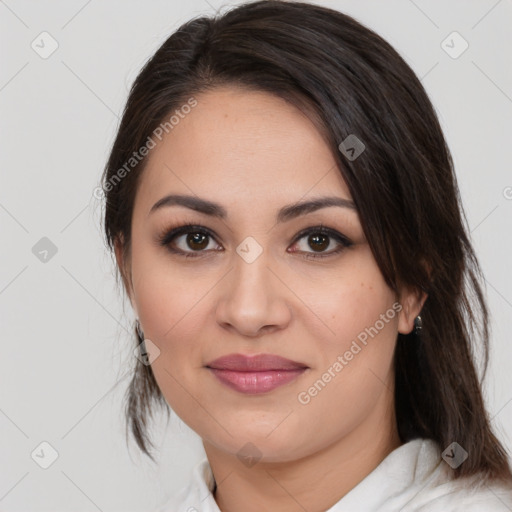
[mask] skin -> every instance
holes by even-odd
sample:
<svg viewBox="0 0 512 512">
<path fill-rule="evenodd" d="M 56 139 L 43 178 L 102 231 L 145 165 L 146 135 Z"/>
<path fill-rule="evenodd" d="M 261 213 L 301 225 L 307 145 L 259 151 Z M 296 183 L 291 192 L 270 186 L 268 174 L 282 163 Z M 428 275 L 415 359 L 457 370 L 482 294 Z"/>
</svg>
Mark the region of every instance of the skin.
<svg viewBox="0 0 512 512">
<path fill-rule="evenodd" d="M 398 295 L 386 285 L 367 242 L 356 210 L 333 205 L 276 225 L 275 212 L 285 205 L 326 195 L 352 199 L 329 149 L 312 122 L 294 106 L 270 94 L 225 87 L 196 96 L 198 104 L 151 152 L 136 197 L 132 222 L 132 244 L 130 258 L 123 262 L 120 239 L 115 250 L 133 307 L 146 336 L 162 351 L 151 365 L 158 384 L 172 410 L 200 436 L 218 485 L 215 498 L 222 512 L 271 510 L 290 511 L 324 511 L 338 501 L 401 444 L 395 419 L 393 354 L 398 332 L 409 333 L 426 297 L 403 288 Z M 308 370 L 292 382 L 260 395 L 244 395 L 220 383 L 204 365 L 216 358 L 231 353 L 255 354 L 270 353 L 307 364 Z M 374 323 L 399 300 L 402 308 L 307 405 L 298 402 L 298 394 L 309 389 L 349 348 L 359 333 Z M 158 244 L 158 235 L 176 222 L 202 225 L 214 233 L 198 258 L 178 256 Z M 159 199 L 170 193 L 195 195 L 221 204 L 228 212 L 225 221 L 177 205 L 148 212 Z M 343 234 L 354 244 L 322 259 L 304 259 L 303 254 L 330 253 L 341 245 L 331 237 L 320 251 L 304 237 L 295 242 L 298 231 L 322 224 Z M 264 249 L 257 259 L 248 264 L 235 250 L 250 235 Z M 259 459 L 252 467 L 242 462 L 236 455 L 249 441 Z M 173 246 L 194 254 L 183 234 L 174 240 Z"/>
</svg>

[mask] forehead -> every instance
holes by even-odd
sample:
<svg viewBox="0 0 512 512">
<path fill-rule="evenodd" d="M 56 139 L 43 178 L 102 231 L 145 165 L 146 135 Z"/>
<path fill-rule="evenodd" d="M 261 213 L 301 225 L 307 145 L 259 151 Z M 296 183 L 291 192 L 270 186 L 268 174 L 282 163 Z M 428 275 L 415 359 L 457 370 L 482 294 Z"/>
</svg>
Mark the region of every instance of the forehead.
<svg viewBox="0 0 512 512">
<path fill-rule="evenodd" d="M 167 193 L 175 192 L 208 196 L 223 204 L 242 203 L 248 206 L 263 208 L 271 203 L 270 199 L 288 203 L 310 195 L 336 195 L 349 199 L 350 195 L 331 152 L 315 125 L 302 111 L 284 100 L 269 93 L 224 87 L 195 96 L 197 105 L 184 115 L 150 152 L 138 195 L 152 204 Z"/>
</svg>

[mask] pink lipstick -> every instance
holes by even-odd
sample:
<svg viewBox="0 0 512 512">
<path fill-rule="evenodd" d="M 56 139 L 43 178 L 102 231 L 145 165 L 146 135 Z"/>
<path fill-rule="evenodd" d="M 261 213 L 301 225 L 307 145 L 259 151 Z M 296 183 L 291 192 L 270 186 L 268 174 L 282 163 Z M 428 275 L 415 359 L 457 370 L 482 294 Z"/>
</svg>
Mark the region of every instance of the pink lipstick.
<svg viewBox="0 0 512 512">
<path fill-rule="evenodd" d="M 249 394 L 255 394 L 268 392 L 297 378 L 309 367 L 305 364 L 287 359 L 273 354 L 265 354 L 250 356 L 239 354 L 232 354 L 218 358 L 205 365 L 222 383 L 239 392 Z"/>
</svg>

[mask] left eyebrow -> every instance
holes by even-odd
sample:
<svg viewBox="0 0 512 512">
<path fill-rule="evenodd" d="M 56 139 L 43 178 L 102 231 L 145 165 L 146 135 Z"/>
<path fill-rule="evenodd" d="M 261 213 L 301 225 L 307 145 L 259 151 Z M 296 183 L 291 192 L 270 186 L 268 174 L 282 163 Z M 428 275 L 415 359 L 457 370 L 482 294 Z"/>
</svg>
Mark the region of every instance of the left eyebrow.
<svg viewBox="0 0 512 512">
<path fill-rule="evenodd" d="M 355 203 L 349 199 L 333 196 L 321 197 L 308 201 L 294 203 L 281 208 L 276 215 L 276 219 L 277 223 L 285 222 L 304 214 L 310 213 L 323 208 L 336 206 L 350 209 L 356 211 Z M 186 207 L 204 214 L 222 219 L 227 219 L 227 210 L 221 205 L 211 201 L 193 196 L 172 194 L 163 197 L 154 204 L 149 212 L 150 214 L 159 209 L 175 205 Z"/>
<path fill-rule="evenodd" d="M 344 198 L 333 196 L 329 196 L 327 197 L 321 197 L 308 201 L 295 203 L 284 207 L 279 210 L 276 218 L 278 223 L 288 221 L 301 215 L 313 212 L 322 208 L 335 206 L 347 208 L 356 211 L 356 207 L 353 201 Z"/>
</svg>

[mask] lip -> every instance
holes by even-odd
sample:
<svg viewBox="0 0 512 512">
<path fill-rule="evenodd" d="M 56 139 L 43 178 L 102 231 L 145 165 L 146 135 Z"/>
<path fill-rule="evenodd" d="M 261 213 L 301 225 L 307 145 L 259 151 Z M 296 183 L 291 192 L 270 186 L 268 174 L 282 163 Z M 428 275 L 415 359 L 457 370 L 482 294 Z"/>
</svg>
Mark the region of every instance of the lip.
<svg viewBox="0 0 512 512">
<path fill-rule="evenodd" d="M 308 367 L 306 364 L 288 359 L 277 355 L 271 354 L 248 355 L 240 354 L 230 354 L 221 357 L 210 362 L 206 366 L 213 369 L 228 370 L 243 372 L 253 372 L 277 370 L 291 370 L 304 369 Z"/>
<path fill-rule="evenodd" d="M 211 361 L 206 366 L 220 382 L 241 393 L 252 394 L 265 393 L 294 380 L 309 368 L 303 363 L 284 358 L 273 354 L 263 354 L 251 356 L 240 354 L 230 354 Z"/>
</svg>

